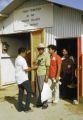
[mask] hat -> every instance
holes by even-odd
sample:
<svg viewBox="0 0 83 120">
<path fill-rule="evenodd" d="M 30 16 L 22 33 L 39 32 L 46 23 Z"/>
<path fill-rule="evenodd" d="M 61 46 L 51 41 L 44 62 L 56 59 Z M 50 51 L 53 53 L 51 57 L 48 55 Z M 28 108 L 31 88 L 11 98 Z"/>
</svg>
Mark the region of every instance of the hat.
<svg viewBox="0 0 83 120">
<path fill-rule="evenodd" d="M 39 43 L 38 47 L 36 48 L 45 48 L 44 44 L 43 43 Z"/>
</svg>

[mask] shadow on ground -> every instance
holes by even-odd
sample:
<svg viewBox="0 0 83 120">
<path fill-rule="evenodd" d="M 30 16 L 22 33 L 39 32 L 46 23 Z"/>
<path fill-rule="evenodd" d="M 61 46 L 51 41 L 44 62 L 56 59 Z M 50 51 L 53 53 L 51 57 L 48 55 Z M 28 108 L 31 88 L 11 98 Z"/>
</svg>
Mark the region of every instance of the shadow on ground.
<svg viewBox="0 0 83 120">
<path fill-rule="evenodd" d="M 5 99 L 4 97 L 5 101 L 9 102 L 9 103 L 14 105 L 16 109 L 18 108 L 17 104 L 17 100 L 16 97 L 6 96 L 5 95 Z"/>
<path fill-rule="evenodd" d="M 18 102 L 17 97 L 12 96 L 14 97 L 10 96 L 5 96 L 4 100 L 10 103 L 11 104 L 13 104 L 18 111 Z M 34 108 L 36 101 L 35 97 L 31 97 L 31 103 L 33 106 Z M 26 94 L 25 96 L 24 94 L 23 105 L 25 105 L 26 98 Z"/>
</svg>

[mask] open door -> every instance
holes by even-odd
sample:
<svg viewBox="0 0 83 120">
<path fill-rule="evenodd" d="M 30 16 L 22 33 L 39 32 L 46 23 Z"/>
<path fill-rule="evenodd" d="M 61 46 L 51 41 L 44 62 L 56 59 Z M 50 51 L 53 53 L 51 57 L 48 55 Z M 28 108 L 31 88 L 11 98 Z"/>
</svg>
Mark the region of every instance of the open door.
<svg viewBox="0 0 83 120">
<path fill-rule="evenodd" d="M 78 61 L 77 65 L 78 63 L 77 70 L 77 75 L 78 79 L 77 77 L 78 81 L 77 84 L 78 92 L 77 90 L 78 101 L 81 102 L 82 102 L 83 98 L 83 47 L 82 49 L 83 45 L 83 38 L 81 35 L 79 38 L 78 36 L 77 45 L 77 51 Z"/>
<path fill-rule="evenodd" d="M 34 62 L 38 53 L 37 48 L 37 47 L 39 43 L 44 43 L 44 30 L 42 29 L 40 30 L 39 30 L 31 32 L 31 66 L 33 66 L 33 60 Z M 32 92 L 35 93 L 35 73 L 33 70 L 31 75 L 32 77 Z"/>
</svg>

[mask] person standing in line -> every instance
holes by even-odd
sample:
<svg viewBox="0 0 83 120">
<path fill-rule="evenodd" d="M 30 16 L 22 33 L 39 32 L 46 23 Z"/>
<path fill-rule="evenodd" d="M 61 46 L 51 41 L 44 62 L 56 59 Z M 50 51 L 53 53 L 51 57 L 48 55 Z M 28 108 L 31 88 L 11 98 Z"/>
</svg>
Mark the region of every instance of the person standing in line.
<svg viewBox="0 0 83 120">
<path fill-rule="evenodd" d="M 63 57 L 62 55 L 62 60 L 63 60 L 69 57 L 75 64 L 75 61 L 73 56 L 69 54 L 68 50 L 65 48 L 63 48 L 62 51 Z"/>
<path fill-rule="evenodd" d="M 39 54 L 38 55 L 36 59 L 36 65 L 38 66 L 36 76 L 36 94 L 37 98 L 36 105 L 37 107 L 41 107 L 42 105 L 42 109 L 44 109 L 48 107 L 47 101 L 44 101 L 42 104 L 41 99 L 41 94 L 43 87 L 44 82 L 48 82 L 48 75 L 50 63 L 50 58 L 49 54 L 45 54 L 44 50 L 45 48 L 44 44 L 40 43 L 37 48 Z"/>
<path fill-rule="evenodd" d="M 27 63 L 25 59 L 27 50 L 25 49 L 27 48 L 19 48 L 18 51 L 18 55 L 15 61 L 15 78 L 18 85 L 19 92 L 18 95 L 18 110 L 19 112 L 23 111 L 28 112 L 26 111 L 31 111 L 30 104 L 32 89 L 31 91 L 31 86 L 30 81 L 28 77 L 28 72 L 35 69 L 35 66 L 34 68 L 28 67 Z M 24 91 L 25 89 L 27 93 L 26 100 L 25 108 L 23 108 L 23 104 L 22 103 Z"/>
<path fill-rule="evenodd" d="M 58 103 L 59 99 L 59 90 L 60 80 L 59 82 L 60 78 L 61 66 L 61 57 L 57 54 L 56 50 L 57 52 L 57 49 L 55 45 L 48 45 L 48 48 L 50 56 L 50 61 L 49 74 L 49 81 L 48 81 L 50 86 L 52 90 L 53 97 L 52 100 L 53 98 L 52 102 L 54 103 Z"/>
<path fill-rule="evenodd" d="M 65 47 L 62 51 L 63 56 L 62 59 L 61 71 L 61 75 L 62 79 L 61 78 L 62 82 L 61 80 L 62 83 L 61 88 L 61 96 L 63 99 L 67 99 L 71 97 L 69 94 L 69 91 L 68 86 L 73 85 L 72 83 L 74 83 L 75 69 L 75 64 L 73 56 L 70 56 L 68 51 Z"/>
</svg>

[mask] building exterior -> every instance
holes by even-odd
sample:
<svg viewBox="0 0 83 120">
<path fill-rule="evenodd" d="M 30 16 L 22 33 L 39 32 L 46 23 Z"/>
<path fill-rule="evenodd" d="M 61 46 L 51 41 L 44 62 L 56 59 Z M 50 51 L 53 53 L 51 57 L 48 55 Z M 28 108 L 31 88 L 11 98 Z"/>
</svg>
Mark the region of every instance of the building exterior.
<svg viewBox="0 0 83 120">
<path fill-rule="evenodd" d="M 39 42 L 44 42 L 46 45 L 51 44 L 56 44 L 58 49 L 59 54 L 61 54 L 61 51 L 63 47 L 67 47 L 72 53 L 75 58 L 76 58 L 77 66 L 77 74 L 78 78 L 77 87 L 77 97 L 79 101 L 83 101 L 83 35 L 82 37 L 83 31 L 83 10 L 79 10 L 69 7 L 64 6 L 61 4 L 56 4 L 56 2 L 48 0 L 24 0 L 20 0 L 20 4 L 17 0 L 14 0 L 13 2 L 8 5 L 5 9 L 1 11 L 0 24 L 0 85 L 6 85 L 15 82 L 14 61 L 17 55 L 17 49 L 22 46 L 26 47 L 31 50 L 31 63 L 33 62 L 37 54 L 37 49 L 36 49 Z M 34 72 L 32 72 L 32 86 L 34 83 Z M 6 51 L 5 49 L 6 46 Z"/>
</svg>

